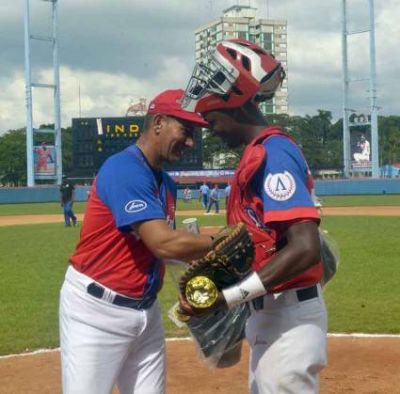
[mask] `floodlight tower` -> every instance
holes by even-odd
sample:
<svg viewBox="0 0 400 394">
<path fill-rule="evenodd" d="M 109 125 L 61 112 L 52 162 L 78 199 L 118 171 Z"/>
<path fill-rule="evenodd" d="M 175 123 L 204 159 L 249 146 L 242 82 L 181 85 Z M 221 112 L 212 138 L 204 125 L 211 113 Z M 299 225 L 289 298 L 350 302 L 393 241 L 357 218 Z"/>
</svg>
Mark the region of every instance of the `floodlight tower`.
<svg viewBox="0 0 400 394">
<path fill-rule="evenodd" d="M 357 112 L 357 110 L 351 109 L 349 99 L 350 92 L 353 82 L 369 81 L 369 107 L 370 115 L 365 125 L 370 125 L 371 129 L 371 151 L 372 155 L 371 166 L 371 171 L 372 177 L 379 177 L 379 159 L 378 120 L 378 116 L 376 77 L 376 62 L 375 39 L 374 4 L 374 0 L 368 0 L 369 12 L 369 21 L 367 29 L 348 31 L 348 23 L 347 0 L 342 0 L 342 54 L 343 76 L 343 147 L 344 169 L 344 174 L 347 178 L 352 171 L 352 164 L 350 148 L 350 128 L 351 126 L 349 118 L 351 113 Z M 369 78 L 349 78 L 348 49 L 348 36 L 356 34 L 364 34 L 369 33 Z"/>
<path fill-rule="evenodd" d="M 62 160 L 61 137 L 60 98 L 60 85 L 58 55 L 58 42 L 57 38 L 58 22 L 58 0 L 32 0 L 36 2 L 41 1 L 49 3 L 51 7 L 51 15 L 52 23 L 50 36 L 44 36 L 31 34 L 30 0 L 25 0 L 24 36 L 25 46 L 25 71 L 26 93 L 26 132 L 27 166 L 27 186 L 35 186 L 35 181 L 33 147 L 33 137 L 34 133 L 50 133 L 54 135 L 55 157 L 55 173 L 45 175 L 42 179 L 53 179 L 57 184 L 61 184 L 62 180 Z M 52 53 L 53 80 L 51 84 L 36 82 L 32 82 L 31 59 L 31 40 L 43 41 L 50 45 Z M 54 129 L 47 129 L 33 128 L 33 98 L 32 96 L 33 88 L 48 89 L 53 90 L 53 97 Z"/>
</svg>

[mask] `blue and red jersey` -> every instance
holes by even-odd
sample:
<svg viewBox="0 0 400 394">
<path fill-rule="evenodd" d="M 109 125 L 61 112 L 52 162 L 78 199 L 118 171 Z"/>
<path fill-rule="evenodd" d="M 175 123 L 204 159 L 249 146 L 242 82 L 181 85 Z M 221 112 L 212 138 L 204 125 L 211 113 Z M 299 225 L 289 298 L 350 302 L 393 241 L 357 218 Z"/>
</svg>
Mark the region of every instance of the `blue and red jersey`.
<svg viewBox="0 0 400 394">
<path fill-rule="evenodd" d="M 156 258 L 132 230 L 132 225 L 141 222 L 151 220 L 166 220 L 171 227 L 175 228 L 175 215 L 176 187 L 173 181 L 166 172 L 152 169 L 137 145 L 132 145 L 123 151 L 110 157 L 101 167 L 92 187 L 83 223 L 79 242 L 74 253 L 70 258 L 70 262 L 75 269 L 107 287 L 126 296 L 137 298 L 147 296 L 154 296 L 161 289 L 165 270 L 164 263 Z"/>
<path fill-rule="evenodd" d="M 228 204 L 228 223 L 232 224 L 241 221 L 247 224 L 255 245 L 255 259 L 253 265 L 253 270 L 258 271 L 272 260 L 273 256 L 285 243 L 284 235 L 287 228 L 295 222 L 308 221 L 312 220 L 318 223 L 320 218 L 311 196 L 313 181 L 307 164 L 300 149 L 293 140 L 278 128 L 272 127 L 263 131 L 245 150 L 232 182 L 232 188 Z M 310 286 L 320 281 L 323 271 L 322 264 L 319 263 L 296 277 L 269 290 L 273 292 L 279 292 L 285 289 Z"/>
</svg>

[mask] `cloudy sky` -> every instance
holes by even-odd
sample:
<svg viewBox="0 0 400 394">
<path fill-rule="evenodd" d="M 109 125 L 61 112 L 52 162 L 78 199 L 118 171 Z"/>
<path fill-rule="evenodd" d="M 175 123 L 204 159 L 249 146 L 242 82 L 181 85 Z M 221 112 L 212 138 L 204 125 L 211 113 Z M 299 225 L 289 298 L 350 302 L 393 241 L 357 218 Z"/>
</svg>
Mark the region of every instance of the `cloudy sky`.
<svg viewBox="0 0 400 394">
<path fill-rule="evenodd" d="M 136 101 L 142 96 L 150 99 L 163 89 L 185 87 L 194 63 L 194 30 L 222 15 L 222 10 L 240 1 L 233 0 L 59 0 L 59 54 L 61 83 L 62 127 L 71 125 L 71 118 L 79 116 L 79 87 L 80 91 L 82 116 L 123 116 L 131 100 Z M 288 20 L 289 111 L 291 115 L 315 114 L 317 109 L 331 110 L 336 118 L 341 116 L 342 95 L 341 26 L 341 0 L 251 0 L 252 5 L 258 8 L 259 17 Z M 24 32 L 23 20 L 25 0 L 0 0 L 0 133 L 25 125 Z M 378 92 L 380 114 L 400 114 L 399 50 L 400 30 L 398 20 L 400 16 L 400 0 L 375 0 Z M 349 42 L 351 76 L 356 77 L 368 76 L 368 35 L 352 36 Z M 51 83 L 52 76 L 50 51 L 44 42 L 35 42 L 32 47 L 33 81 Z M 32 34 L 46 35 L 51 25 L 49 2 L 31 0 Z M 50 92 L 34 89 L 34 123 L 52 122 Z M 352 30 L 366 28 L 368 19 L 368 0 L 348 0 L 351 26 Z M 365 112 L 368 105 L 368 83 L 353 84 L 352 106 Z M 240 0 L 247 5 L 250 0 Z"/>
</svg>

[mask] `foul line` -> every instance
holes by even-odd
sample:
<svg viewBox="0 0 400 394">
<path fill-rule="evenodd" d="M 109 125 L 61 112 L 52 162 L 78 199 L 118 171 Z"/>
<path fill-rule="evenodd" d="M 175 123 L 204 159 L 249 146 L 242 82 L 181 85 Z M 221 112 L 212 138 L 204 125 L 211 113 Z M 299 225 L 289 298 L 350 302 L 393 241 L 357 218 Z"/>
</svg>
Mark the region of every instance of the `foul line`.
<svg viewBox="0 0 400 394">
<path fill-rule="evenodd" d="M 400 339 L 400 334 L 376 334 L 354 333 L 328 333 L 328 337 L 347 338 L 359 338 L 380 339 L 391 338 Z M 40 349 L 30 352 L 0 356 L 0 360 L 4 359 L 31 356 L 39 354 L 58 352 L 60 351 L 60 348 L 55 348 L 53 349 Z M 190 337 L 174 337 L 172 338 L 166 338 L 166 342 L 183 341 L 190 341 L 193 339 Z"/>
</svg>

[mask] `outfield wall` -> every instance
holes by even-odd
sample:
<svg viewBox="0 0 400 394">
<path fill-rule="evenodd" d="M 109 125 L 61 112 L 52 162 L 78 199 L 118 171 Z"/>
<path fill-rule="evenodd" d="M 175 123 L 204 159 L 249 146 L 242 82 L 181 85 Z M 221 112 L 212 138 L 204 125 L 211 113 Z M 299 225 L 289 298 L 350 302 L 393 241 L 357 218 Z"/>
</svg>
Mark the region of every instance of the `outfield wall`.
<svg viewBox="0 0 400 394">
<path fill-rule="evenodd" d="M 371 195 L 394 194 L 400 194 L 400 179 L 361 179 L 357 180 L 353 179 L 346 179 L 342 180 L 331 180 L 315 181 L 315 190 L 316 194 L 321 196 L 334 195 Z"/>
<path fill-rule="evenodd" d="M 316 194 L 320 196 L 335 195 L 371 195 L 394 194 L 400 194 L 400 179 L 377 179 L 373 180 L 369 179 L 353 180 L 331 180 L 315 181 L 315 188 Z M 35 187 L 29 188 L 25 187 L 15 188 L 0 188 L 0 204 L 25 203 L 54 202 L 60 201 L 59 187 L 54 186 L 47 186 L 43 187 Z M 75 201 L 86 201 L 90 187 L 88 186 L 77 186 L 75 192 Z M 198 198 L 198 190 L 192 190 L 192 198 Z M 178 190 L 178 198 L 182 198 L 183 190 Z"/>
</svg>

